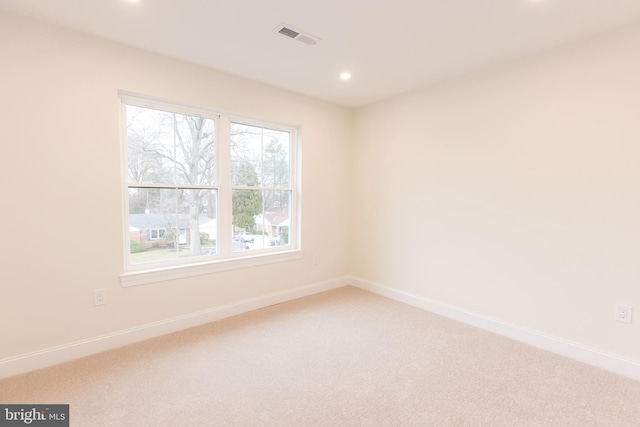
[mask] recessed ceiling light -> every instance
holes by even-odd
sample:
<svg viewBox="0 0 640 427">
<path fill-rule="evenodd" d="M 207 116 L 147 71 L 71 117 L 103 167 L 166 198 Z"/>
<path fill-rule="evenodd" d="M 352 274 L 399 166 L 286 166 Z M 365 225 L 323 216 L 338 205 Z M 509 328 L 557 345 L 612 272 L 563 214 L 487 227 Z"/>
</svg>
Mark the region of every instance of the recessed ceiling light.
<svg viewBox="0 0 640 427">
<path fill-rule="evenodd" d="M 343 80 L 349 80 L 351 78 L 351 74 L 348 72 L 344 72 L 340 74 L 340 78 Z"/>
</svg>

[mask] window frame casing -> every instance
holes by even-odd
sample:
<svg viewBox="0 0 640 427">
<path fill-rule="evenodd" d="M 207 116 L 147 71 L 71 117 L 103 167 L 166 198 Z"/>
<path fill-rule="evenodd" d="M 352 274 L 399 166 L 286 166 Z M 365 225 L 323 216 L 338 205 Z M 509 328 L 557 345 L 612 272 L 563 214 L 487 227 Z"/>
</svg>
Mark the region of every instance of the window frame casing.
<svg viewBox="0 0 640 427">
<path fill-rule="evenodd" d="M 298 259 L 302 258 L 301 239 L 301 210 L 300 127 L 216 111 L 208 108 L 190 106 L 177 102 L 121 91 L 119 95 L 122 196 L 124 269 L 119 278 L 123 287 L 187 277 Z M 129 182 L 129 176 L 126 109 L 127 105 L 207 118 L 215 121 L 215 164 L 216 184 L 210 187 L 217 190 L 217 231 L 216 254 L 205 258 L 197 257 L 161 262 L 134 264 L 130 262 L 129 221 L 129 188 L 137 186 Z M 289 234 L 288 245 L 236 252 L 232 251 L 232 222 L 231 143 L 230 128 L 231 122 L 288 132 L 290 136 L 289 149 L 291 200 Z M 155 184 L 149 184 L 153 188 L 157 188 Z"/>
</svg>

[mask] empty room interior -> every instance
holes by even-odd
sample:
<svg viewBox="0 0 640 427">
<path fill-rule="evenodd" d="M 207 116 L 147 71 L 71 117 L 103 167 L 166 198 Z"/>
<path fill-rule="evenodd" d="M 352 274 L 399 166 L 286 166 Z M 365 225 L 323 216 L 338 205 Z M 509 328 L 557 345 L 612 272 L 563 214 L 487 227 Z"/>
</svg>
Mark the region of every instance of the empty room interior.
<svg viewBox="0 0 640 427">
<path fill-rule="evenodd" d="M 1 174 L 6 196 L 2 211 L 3 260 L 0 305 L 0 405 L 67 404 L 71 425 L 636 425 L 640 424 L 640 189 L 640 3 L 635 0 L 484 0 L 367 2 L 149 1 L 0 0 L 0 113 L 4 151 Z"/>
</svg>

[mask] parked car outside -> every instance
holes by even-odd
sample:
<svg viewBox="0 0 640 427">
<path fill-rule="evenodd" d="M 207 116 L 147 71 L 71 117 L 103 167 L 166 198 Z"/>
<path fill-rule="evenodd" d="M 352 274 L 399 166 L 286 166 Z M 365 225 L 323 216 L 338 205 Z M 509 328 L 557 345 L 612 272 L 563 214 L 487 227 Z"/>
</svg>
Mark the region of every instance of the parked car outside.
<svg viewBox="0 0 640 427">
<path fill-rule="evenodd" d="M 254 236 L 251 232 L 244 231 L 235 235 L 235 237 L 234 237 L 236 241 L 253 243 L 254 241 Z"/>
<path fill-rule="evenodd" d="M 270 247 L 277 246 L 277 239 L 267 236 L 258 235 L 254 236 L 255 244 L 253 240 L 245 245 L 245 250 L 249 250 L 262 249 Z"/>
</svg>

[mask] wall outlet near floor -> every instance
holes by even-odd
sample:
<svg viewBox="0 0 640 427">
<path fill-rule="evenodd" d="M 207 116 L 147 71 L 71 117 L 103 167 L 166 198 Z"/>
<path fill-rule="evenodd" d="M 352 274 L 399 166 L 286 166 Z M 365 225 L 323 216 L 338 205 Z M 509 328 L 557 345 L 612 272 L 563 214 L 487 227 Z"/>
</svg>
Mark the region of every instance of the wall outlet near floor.
<svg viewBox="0 0 640 427">
<path fill-rule="evenodd" d="M 320 261 L 320 256 L 317 254 L 316 253 L 313 257 L 313 261 L 312 259 L 313 265 L 319 265 Z"/>
<path fill-rule="evenodd" d="M 632 315 L 633 307 L 628 305 L 622 304 L 617 304 L 615 310 L 615 314 L 614 319 L 619 322 L 626 323 L 631 323 L 632 319 Z"/>
<path fill-rule="evenodd" d="M 95 289 L 94 292 L 94 304 L 95 306 L 99 305 L 103 305 L 106 304 L 106 289 Z"/>
</svg>

